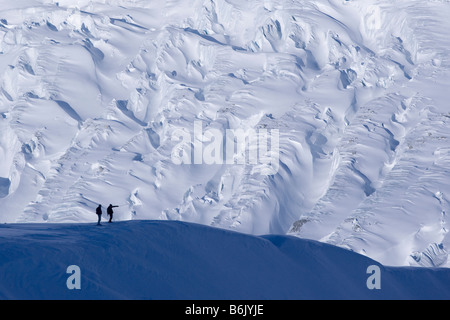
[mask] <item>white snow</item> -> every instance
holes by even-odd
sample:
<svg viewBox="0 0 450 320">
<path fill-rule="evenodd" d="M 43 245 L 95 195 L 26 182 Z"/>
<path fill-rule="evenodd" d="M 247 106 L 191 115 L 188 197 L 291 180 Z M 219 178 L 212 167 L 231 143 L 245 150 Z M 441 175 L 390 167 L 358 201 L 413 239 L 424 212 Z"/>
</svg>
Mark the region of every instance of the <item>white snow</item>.
<svg viewBox="0 0 450 320">
<path fill-rule="evenodd" d="M 115 220 L 181 220 L 252 234 L 288 234 L 348 248 L 387 265 L 449 267 L 450 160 L 450 115 L 449 102 L 450 73 L 449 2 L 441 0 L 294 1 L 274 0 L 267 1 L 199 0 L 191 1 L 97 0 L 87 1 L 21 0 L 1 2 L 0 10 L 0 223 L 83 223 L 96 221 L 95 209 L 98 204 L 117 204 Z M 173 133 L 184 129 L 193 136 L 195 121 L 201 121 L 205 129 L 280 130 L 279 172 L 269 176 L 253 165 L 178 165 L 172 162 Z"/>
</svg>

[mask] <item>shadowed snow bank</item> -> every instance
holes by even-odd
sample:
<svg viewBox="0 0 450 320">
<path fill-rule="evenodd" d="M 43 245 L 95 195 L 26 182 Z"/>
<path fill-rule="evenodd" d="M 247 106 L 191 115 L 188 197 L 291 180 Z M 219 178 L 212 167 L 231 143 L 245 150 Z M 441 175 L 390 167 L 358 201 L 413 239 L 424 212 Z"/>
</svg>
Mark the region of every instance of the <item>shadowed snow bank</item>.
<svg viewBox="0 0 450 320">
<path fill-rule="evenodd" d="M 449 269 L 400 267 L 385 267 L 368 258 L 345 249 L 314 241 L 288 236 L 253 236 L 191 223 L 168 221 L 129 221 L 97 226 L 90 224 L 6 224 L 0 226 L 0 299 L 7 299 L 450 299 L 450 273 Z M 81 290 L 70 290 L 65 286 L 70 274 L 66 274 L 67 266 L 78 265 L 81 273 Z M 369 290 L 366 283 L 370 275 L 366 271 L 372 264 L 380 267 L 381 290 Z"/>
</svg>

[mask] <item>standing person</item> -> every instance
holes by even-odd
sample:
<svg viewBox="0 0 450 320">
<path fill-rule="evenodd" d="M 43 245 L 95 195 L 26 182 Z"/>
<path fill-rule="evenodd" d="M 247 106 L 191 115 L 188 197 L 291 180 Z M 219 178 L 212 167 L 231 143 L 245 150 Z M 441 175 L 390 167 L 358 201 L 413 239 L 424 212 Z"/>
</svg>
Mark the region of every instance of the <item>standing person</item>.
<svg viewBox="0 0 450 320">
<path fill-rule="evenodd" d="M 102 213 L 102 208 L 101 203 L 96 209 L 96 213 L 98 216 L 98 221 L 97 225 L 102 225 L 100 224 Z"/>
<path fill-rule="evenodd" d="M 119 206 L 114 206 L 111 204 L 110 204 L 107 209 L 107 213 L 110 217 L 110 218 L 108 222 L 112 222 L 113 214 L 113 209 L 111 209 Z"/>
</svg>

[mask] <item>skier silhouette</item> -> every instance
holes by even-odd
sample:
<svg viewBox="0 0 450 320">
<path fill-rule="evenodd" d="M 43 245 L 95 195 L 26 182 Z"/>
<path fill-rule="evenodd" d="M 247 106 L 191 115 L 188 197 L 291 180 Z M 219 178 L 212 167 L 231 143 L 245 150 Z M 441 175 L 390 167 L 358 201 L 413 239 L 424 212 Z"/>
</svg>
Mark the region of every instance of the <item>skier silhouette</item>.
<svg viewBox="0 0 450 320">
<path fill-rule="evenodd" d="M 110 218 L 108 222 L 112 222 L 113 214 L 113 209 L 111 209 L 119 206 L 114 206 L 111 204 L 110 204 L 107 209 L 107 213 L 110 217 Z"/>
<path fill-rule="evenodd" d="M 96 213 L 98 216 L 98 221 L 97 225 L 101 225 L 100 224 L 102 213 L 102 207 L 100 204 L 96 209 Z"/>
</svg>

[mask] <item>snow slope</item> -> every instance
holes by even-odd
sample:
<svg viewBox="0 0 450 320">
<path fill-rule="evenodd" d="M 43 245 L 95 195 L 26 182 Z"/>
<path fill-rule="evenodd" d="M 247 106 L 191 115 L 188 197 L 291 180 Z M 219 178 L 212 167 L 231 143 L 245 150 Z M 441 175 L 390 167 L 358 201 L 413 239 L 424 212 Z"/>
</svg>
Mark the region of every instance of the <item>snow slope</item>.
<svg viewBox="0 0 450 320">
<path fill-rule="evenodd" d="M 288 234 L 348 248 L 388 265 L 449 266 L 448 212 L 450 208 L 449 151 L 450 115 L 448 105 L 450 41 L 448 36 L 450 9 L 449 1 L 386 0 L 348 1 L 338 0 L 296 1 L 274 0 L 261 1 L 207 0 L 184 1 L 66 0 L 19 0 L 0 4 L 0 222 L 36 222 L 65 223 L 95 221 L 94 210 L 98 203 L 121 205 L 116 211 L 116 220 L 151 219 L 188 221 L 253 234 Z M 280 130 L 279 172 L 267 176 L 259 165 L 176 165 L 171 157 L 176 142 L 171 138 L 178 129 L 194 134 L 194 121 L 202 121 L 204 129 Z"/>
<path fill-rule="evenodd" d="M 160 300 L 185 299 L 189 300 L 248 299 L 445 299 L 450 299 L 450 271 L 446 268 L 385 267 L 368 258 L 348 250 L 310 240 L 305 240 L 283 235 L 252 236 L 202 225 L 173 221 L 130 221 L 96 226 L 92 224 L 9 224 L 0 226 L 0 299 L 147 299 Z M 369 290 L 366 285 L 368 277 L 367 270 L 370 265 L 381 266 L 381 290 Z M 65 284 L 71 273 L 66 273 L 67 267 L 77 265 L 80 269 L 80 290 L 69 290 Z"/>
</svg>

